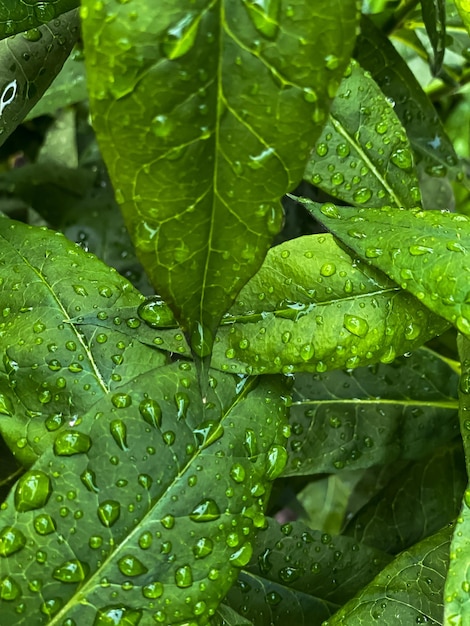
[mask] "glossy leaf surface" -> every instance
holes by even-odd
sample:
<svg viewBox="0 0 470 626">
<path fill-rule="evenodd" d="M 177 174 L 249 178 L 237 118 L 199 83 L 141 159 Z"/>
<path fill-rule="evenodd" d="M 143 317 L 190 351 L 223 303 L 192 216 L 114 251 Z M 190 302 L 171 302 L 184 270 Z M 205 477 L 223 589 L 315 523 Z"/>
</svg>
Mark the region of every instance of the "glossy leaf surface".
<svg viewBox="0 0 470 626">
<path fill-rule="evenodd" d="M 373 548 L 359 544 L 347 537 L 335 536 L 310 529 L 299 521 L 282 525 L 270 519 L 267 529 L 259 533 L 256 547 L 250 565 L 242 571 L 236 584 L 229 592 L 226 601 L 241 613 L 246 615 L 255 626 L 270 624 L 278 626 L 291 622 L 303 626 L 318 626 L 371 580 L 392 559 L 386 554 Z"/>
<path fill-rule="evenodd" d="M 0 39 L 6 38 L 18 33 L 35 29 L 57 18 L 62 14 L 78 7 L 81 1 L 77 0 L 46 0 L 39 2 L 31 2 L 27 0 L 3 0 L 0 4 Z M 29 36 L 34 37 L 33 32 Z"/>
<path fill-rule="evenodd" d="M 388 626 L 399 624 L 431 624 L 435 626 L 442 624 L 443 612 L 443 603 L 442 592 L 448 564 L 448 554 L 452 527 L 448 527 L 429 537 L 402 553 L 384 569 L 380 573 L 377 577 L 330 619 L 325 622 L 324 626 L 369 626 L 373 621 Z"/>
<path fill-rule="evenodd" d="M 418 181 L 414 169 L 412 152 L 405 132 L 391 104 L 369 74 L 363 70 L 356 61 L 352 62 L 341 83 L 333 103 L 326 123 L 311 155 L 305 173 L 304 178 L 335 197 L 349 204 L 358 205 L 371 204 L 375 206 L 390 205 L 405 207 L 416 206 L 420 200 Z"/>
<path fill-rule="evenodd" d="M 213 0 L 140 2 L 137 10 L 133 3 L 86 0 L 82 3 L 83 30 L 94 127 L 132 238 L 158 292 L 169 302 L 190 338 L 193 351 L 200 356 L 209 355 L 213 335 L 223 313 L 228 309 L 242 286 L 258 268 L 283 218 L 278 199 L 301 179 L 311 142 L 319 133 L 355 40 L 356 4 L 354 0 L 308 3 L 296 0 L 292 3 Z M 137 119 L 131 142 L 127 129 Z"/>
<path fill-rule="evenodd" d="M 4 142 L 42 96 L 62 67 L 79 35 L 79 20 L 77 11 L 73 10 L 60 16 L 51 23 L 42 25 L 31 34 L 20 34 L 0 42 L 0 145 Z M 29 6 L 30 11 L 34 7 Z"/>
<path fill-rule="evenodd" d="M 331 204 L 318 205 L 307 200 L 301 200 L 308 210 L 340 239 L 368 263 L 382 270 L 404 289 L 410 292 L 431 310 L 451 322 L 466 336 L 470 336 L 470 311 L 468 281 L 467 277 L 469 269 L 466 259 L 470 246 L 470 219 L 464 215 L 447 212 L 391 209 L 386 207 L 379 209 L 356 209 L 348 207 L 337 207 Z"/>
<path fill-rule="evenodd" d="M 433 451 L 428 457 L 409 465 L 390 480 L 388 484 L 350 520 L 344 532 L 356 541 L 390 553 L 397 553 L 415 544 L 454 520 L 460 508 L 461 499 L 467 483 L 465 464 L 461 444 L 458 442 Z"/>
<path fill-rule="evenodd" d="M 417 459 L 456 436 L 458 429 L 456 392 L 458 384 L 458 375 L 447 363 L 429 350 L 421 349 L 406 357 L 400 357 L 390 364 L 379 364 L 350 371 L 336 371 L 314 374 L 296 374 L 290 416 L 292 435 L 288 443 L 289 457 L 284 475 L 300 475 L 336 472 L 345 469 L 360 469 L 390 463 L 402 459 Z"/>
<path fill-rule="evenodd" d="M 468 569 L 468 564 L 470 560 L 470 485 L 467 485 L 462 501 L 461 510 L 457 520 L 455 529 L 450 548 L 450 557 L 449 570 L 445 586 L 445 624 L 449 626 L 455 625 L 462 626 L 470 619 L 470 606 L 469 597 L 470 583 Z M 465 452 L 467 471 L 470 466 L 470 418 L 469 414 L 470 408 L 469 396 L 470 392 L 470 341 L 459 335 L 459 352 L 462 364 L 462 374 L 459 388 L 460 406 L 460 423 Z"/>
<path fill-rule="evenodd" d="M 470 6 L 466 0 L 453 0 L 456 6 L 460 16 L 469 34 L 470 34 Z"/>
<path fill-rule="evenodd" d="M 438 75 L 442 67 L 446 44 L 446 0 L 422 0 L 421 5 L 422 14 L 428 36 L 433 50 L 433 56 L 431 69 L 434 75 Z"/>
</svg>

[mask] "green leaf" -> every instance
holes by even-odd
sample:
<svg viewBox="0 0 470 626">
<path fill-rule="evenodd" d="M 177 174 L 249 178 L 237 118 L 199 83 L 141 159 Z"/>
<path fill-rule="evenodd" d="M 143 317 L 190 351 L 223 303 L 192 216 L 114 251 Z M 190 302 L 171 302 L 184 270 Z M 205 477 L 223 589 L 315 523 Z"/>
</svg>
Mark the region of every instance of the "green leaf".
<svg viewBox="0 0 470 626">
<path fill-rule="evenodd" d="M 1 87 L 0 102 L 0 146 L 4 142 L 42 96 L 63 65 L 79 35 L 79 20 L 77 10 L 73 10 L 29 33 L 14 36 L 0 42 L 0 83 Z"/>
<path fill-rule="evenodd" d="M 325 622 L 323 626 L 370 626 L 371 620 L 387 626 L 393 626 L 397 624 L 414 624 L 427 623 L 437 625 L 442 624 L 443 608 L 442 594 L 448 562 L 449 546 L 452 528 L 447 527 L 402 553 L 393 561 L 368 585 L 353 599 L 338 611 L 334 617 Z"/>
<path fill-rule="evenodd" d="M 228 606 L 221 604 L 218 608 L 215 614 L 211 619 L 210 624 L 212 626 L 253 626 L 252 623 L 245 618 L 241 616 Z"/>
<path fill-rule="evenodd" d="M 445 0 L 422 0 L 421 5 L 422 16 L 433 51 L 434 55 L 431 66 L 432 73 L 437 77 L 442 67 L 446 46 L 446 4 Z"/>
<path fill-rule="evenodd" d="M 82 2 L 83 30 L 93 124 L 132 238 L 158 292 L 170 303 L 188 336 L 194 353 L 208 357 L 217 325 L 245 282 L 258 268 L 283 219 L 279 198 L 301 180 L 310 147 L 320 130 L 355 40 L 356 6 L 355 0 L 318 1 L 313 5 L 297 0 L 285 7 L 279 0 L 260 3 L 249 0 L 235 2 L 141 1 L 137 12 L 133 3 L 116 4 L 115 0 Z M 129 124 L 137 120 L 131 140 L 128 133 Z"/>
<path fill-rule="evenodd" d="M 75 50 L 66 60 L 63 67 L 42 97 L 25 118 L 29 120 L 42 115 L 50 115 L 55 113 L 57 109 L 85 100 L 87 96 L 85 69 L 83 55 L 80 50 Z"/>
<path fill-rule="evenodd" d="M 303 198 L 300 202 L 342 241 L 369 264 L 380 269 L 396 282 L 415 296 L 432 311 L 452 323 L 466 336 L 470 336 L 470 302 L 467 275 L 464 269 L 466 255 L 470 249 L 470 219 L 464 215 L 447 212 L 392 209 L 388 207 L 373 209 L 356 209 L 348 207 L 337 207 L 332 204 L 319 205 Z"/>
<path fill-rule="evenodd" d="M 318 372 L 346 367 L 355 367 L 379 361 L 390 362 L 398 355 L 409 352 L 446 329 L 448 325 L 382 274 L 359 262 L 338 246 L 330 235 L 314 235 L 291 240 L 270 250 L 261 269 L 242 290 L 235 304 L 224 317 L 215 340 L 212 362 L 214 368 L 232 373 L 253 374 L 303 371 Z M 157 297 L 149 300 L 137 310 L 137 306 L 120 309 L 119 322 L 140 316 L 149 326 L 136 332 L 121 325 L 123 332 L 137 336 L 139 341 L 173 352 L 189 356 L 189 349 L 167 305 Z M 113 319 L 99 319 L 97 310 L 74 320 L 79 324 L 113 328 Z"/>
<path fill-rule="evenodd" d="M 420 177 L 425 184 L 420 186 L 424 208 L 438 209 L 448 208 L 449 202 L 437 204 L 442 194 L 437 194 L 434 188 L 442 185 L 446 176 L 462 181 L 463 173 L 451 141 L 447 136 L 434 106 L 403 59 L 386 36 L 378 30 L 370 20 L 363 16 L 361 22 L 361 33 L 358 39 L 355 54 L 356 58 L 364 69 L 368 70 L 383 92 L 394 104 L 394 110 L 405 128 L 414 152 Z M 434 181 L 435 185 L 428 184 Z"/>
<path fill-rule="evenodd" d="M 458 428 L 456 391 L 458 384 L 458 375 L 450 365 L 436 354 L 426 349 L 420 349 L 410 356 L 398 358 L 391 364 L 379 364 L 350 371 L 336 371 L 319 374 L 296 374 L 293 392 L 293 401 L 290 412 L 290 421 L 293 435 L 288 443 L 289 457 L 283 476 L 328 473 L 346 469 L 357 469 L 386 464 L 402 459 L 417 459 L 431 452 L 437 445 L 441 445 L 455 437 Z"/>
<path fill-rule="evenodd" d="M 341 83 L 332 105 L 328 119 L 310 157 L 305 173 L 304 178 L 335 197 L 354 205 L 372 204 L 376 206 L 393 205 L 406 207 L 415 206 L 421 201 L 418 182 L 414 169 L 412 152 L 405 132 L 391 104 L 368 73 L 361 69 L 357 62 L 352 61 Z"/>
<path fill-rule="evenodd" d="M 449 445 L 434 451 L 430 456 L 408 466 L 399 473 L 351 519 L 344 532 L 356 541 L 390 553 L 398 553 L 435 532 L 455 519 L 459 511 L 461 499 L 467 483 L 467 476 L 460 441 L 453 445 Z"/>
<path fill-rule="evenodd" d="M 449 570 L 445 587 L 445 626 L 463 626 L 470 618 L 470 610 L 469 595 L 470 585 L 468 577 L 468 564 L 470 560 L 470 485 L 467 485 L 463 499 L 460 514 L 457 518 L 456 527 L 454 532 L 450 549 L 450 557 Z M 465 450 L 467 472 L 470 466 L 470 420 L 469 415 L 470 405 L 469 401 L 470 387 L 470 344 L 467 338 L 459 336 L 458 341 L 462 367 L 462 373 L 459 387 L 461 432 Z"/>
<path fill-rule="evenodd" d="M 2 0 L 0 3 L 0 39 L 2 39 L 21 32 L 37 28 L 57 18 L 62 14 L 78 7 L 81 0 L 44 0 L 40 2 L 23 0 Z M 35 35 L 30 33 L 32 37 Z"/>
<path fill-rule="evenodd" d="M 0 325 L 3 361 L 0 365 L 0 392 L 4 414 L 10 417 L 0 420 L 0 430 L 15 455 L 26 465 L 31 465 L 41 453 L 49 447 L 60 429 L 75 421 L 95 404 L 101 393 L 108 393 L 118 381 L 135 375 L 127 365 L 127 355 L 132 339 L 115 330 L 103 334 L 93 327 L 88 338 L 70 320 L 84 311 L 100 309 L 102 315 L 112 315 L 113 308 L 142 302 L 143 298 L 116 272 L 60 235 L 47 230 L 30 227 L 4 218 L 0 220 L 0 310 L 2 314 Z M 166 363 L 167 355 L 152 350 L 153 369 Z M 141 371 L 145 369 L 146 362 L 141 355 L 135 359 L 141 362 Z"/>
<path fill-rule="evenodd" d="M 470 6 L 467 0 L 454 0 L 455 5 L 463 22 L 463 23 L 467 30 L 470 35 Z"/>
<path fill-rule="evenodd" d="M 16 626 L 46 623 L 44 615 L 51 615 L 48 625 L 65 623 L 107 624 L 112 615 L 119 614 L 130 622 L 156 623 L 204 625 L 251 556 L 256 530 L 265 524 L 263 511 L 270 489 L 269 480 L 279 475 L 284 463 L 285 404 L 280 397 L 287 392 L 281 378 L 250 379 L 241 384 L 238 378 L 218 373 L 213 376 L 203 412 L 195 368 L 187 362 L 176 362 L 156 370 L 151 368 L 105 394 L 72 426 L 56 435 L 53 445 L 17 483 L 1 510 L 2 547 L 8 574 L 2 581 L 2 619 Z"/>
</svg>

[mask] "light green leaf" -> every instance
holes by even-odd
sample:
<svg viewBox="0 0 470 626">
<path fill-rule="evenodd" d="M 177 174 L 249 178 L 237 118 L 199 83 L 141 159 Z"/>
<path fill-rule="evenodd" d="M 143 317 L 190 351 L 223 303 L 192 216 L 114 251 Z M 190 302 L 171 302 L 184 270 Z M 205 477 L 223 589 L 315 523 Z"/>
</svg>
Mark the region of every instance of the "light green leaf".
<svg viewBox="0 0 470 626">
<path fill-rule="evenodd" d="M 4 142 L 42 96 L 62 67 L 79 35 L 79 20 L 77 10 L 73 10 L 27 34 L 20 34 L 0 42 L 0 145 Z M 30 11 L 34 8 L 29 6 Z"/>
<path fill-rule="evenodd" d="M 293 434 L 288 444 L 289 460 L 283 475 L 299 475 L 337 472 L 343 469 L 357 469 L 386 464 L 402 459 L 418 459 L 455 437 L 458 427 L 457 414 L 458 404 L 456 396 L 459 376 L 451 366 L 436 354 L 426 349 L 420 349 L 410 356 L 398 358 L 391 364 L 379 364 L 350 371 L 336 371 L 313 375 L 302 373 L 296 375 L 290 417 Z"/>
<path fill-rule="evenodd" d="M 92 256 L 60 235 L 47 230 L 30 227 L 4 218 L 0 220 L 0 295 L 2 358 L 0 365 L 0 396 L 4 414 L 0 422 L 1 433 L 22 464 L 30 465 L 55 439 L 58 430 L 75 421 L 95 404 L 102 393 L 109 393 L 119 381 L 136 375 L 127 366 L 128 354 L 132 339 L 115 330 L 104 333 L 93 327 L 88 337 L 70 321 L 83 311 L 98 309 L 102 315 L 112 315 L 111 310 L 144 300 L 126 280 Z M 156 368 L 167 362 L 167 355 L 152 350 L 152 367 Z M 143 364 L 151 365 L 140 356 L 135 357 Z"/>
<path fill-rule="evenodd" d="M 195 354 L 208 357 L 217 325 L 245 282 L 258 269 L 283 218 L 279 198 L 301 180 L 310 147 L 320 130 L 355 41 L 356 0 L 317 1 L 314 5 L 297 0 L 285 5 L 277 0 L 266 2 L 213 0 L 141 1 L 137 10 L 133 3 L 82 1 L 83 30 L 93 124 L 133 241 L 157 291 L 170 303 L 189 338 Z M 135 122 L 131 139 L 128 132 L 129 124 Z"/>
<path fill-rule="evenodd" d="M 455 5 L 462 20 L 462 21 L 470 35 L 470 5 L 467 0 L 454 0 Z"/>
<path fill-rule="evenodd" d="M 0 39 L 2 39 L 24 31 L 35 30 L 48 22 L 58 18 L 62 14 L 78 7 L 81 0 L 44 0 L 40 2 L 24 0 L 1 0 L 0 5 Z M 29 36 L 34 37 L 34 32 L 31 32 Z"/>
<path fill-rule="evenodd" d="M 407 466 L 400 472 L 350 520 L 344 532 L 356 541 L 390 553 L 398 553 L 435 532 L 455 519 L 458 513 L 463 492 L 467 483 L 467 478 L 461 443 L 459 441 L 436 450 L 426 458 Z"/>
<path fill-rule="evenodd" d="M 325 622 L 323 626 L 370 626 L 371 620 L 386 626 L 394 626 L 398 624 L 429 624 L 436 626 L 442 624 L 443 610 L 442 594 L 448 563 L 448 554 L 452 527 L 447 527 L 403 552 L 383 570 L 377 577 L 330 619 Z"/>
<path fill-rule="evenodd" d="M 457 518 L 456 525 L 450 548 L 450 557 L 449 570 L 445 587 L 445 626 L 463 626 L 470 620 L 470 606 L 469 599 L 470 583 L 468 569 L 468 565 L 470 561 L 470 485 L 467 485 L 462 502 L 460 514 Z M 459 388 L 460 408 L 460 418 L 461 430 L 465 451 L 467 472 L 470 466 L 470 419 L 469 415 L 470 405 L 469 399 L 470 389 L 470 341 L 460 335 L 458 341 L 462 367 L 462 374 Z"/>
<path fill-rule="evenodd" d="M 354 205 L 372 204 L 376 206 L 393 205 L 404 207 L 416 206 L 420 200 L 418 181 L 414 170 L 413 157 L 407 136 L 391 104 L 368 73 L 361 69 L 357 62 L 352 61 L 341 83 L 332 105 L 328 119 L 311 155 L 305 171 L 304 178 L 335 197 Z"/>
<path fill-rule="evenodd" d="M 332 204 L 319 205 L 306 199 L 300 199 L 302 204 L 343 242 L 368 263 L 381 270 L 402 287 L 411 293 L 432 311 L 450 322 L 468 337 L 470 333 L 470 296 L 465 259 L 470 249 L 470 219 L 464 215 L 447 212 L 392 209 L 388 207 L 376 209 L 356 209 L 348 207 L 337 207 Z"/>
</svg>

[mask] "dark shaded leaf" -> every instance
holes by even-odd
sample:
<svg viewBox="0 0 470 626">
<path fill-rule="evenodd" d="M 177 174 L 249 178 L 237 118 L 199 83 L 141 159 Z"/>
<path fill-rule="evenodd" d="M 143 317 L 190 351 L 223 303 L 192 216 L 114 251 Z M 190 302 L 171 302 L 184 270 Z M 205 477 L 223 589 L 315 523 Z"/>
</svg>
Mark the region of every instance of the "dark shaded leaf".
<svg viewBox="0 0 470 626">
<path fill-rule="evenodd" d="M 406 134 L 391 104 L 368 73 L 361 69 L 357 62 L 353 60 L 341 83 L 332 105 L 328 119 L 309 159 L 304 178 L 331 195 L 349 204 L 358 205 L 371 204 L 375 206 L 392 205 L 406 207 L 416 206 L 420 200 L 419 187 L 413 164 L 413 157 Z"/>
<path fill-rule="evenodd" d="M 456 518 L 467 481 L 465 465 L 460 442 L 456 444 L 439 449 L 427 458 L 408 466 L 391 480 L 348 524 L 345 533 L 361 544 L 366 544 L 389 553 L 397 553 L 424 539 Z"/>
<path fill-rule="evenodd" d="M 296 374 L 290 418 L 293 435 L 288 444 L 289 456 L 284 475 L 297 475 L 339 471 L 343 469 L 357 469 L 391 463 L 400 459 L 419 459 L 457 435 L 457 396 L 458 376 L 455 370 L 436 354 L 426 349 L 420 349 L 410 356 L 398 358 L 391 364 L 380 364 L 348 371 L 336 371 L 319 374 Z"/>
<path fill-rule="evenodd" d="M 417 544 L 402 553 L 393 561 L 368 585 L 353 599 L 338 611 L 335 616 L 325 622 L 324 626 L 368 626 L 375 622 L 388 626 L 394 626 L 398 624 L 426 624 L 430 626 L 438 626 L 443 624 L 443 589 L 449 558 L 449 549 L 452 527 L 447 527 L 441 531 Z"/>
<path fill-rule="evenodd" d="M 301 179 L 309 149 L 321 127 L 354 43 L 357 13 L 355 0 L 318 1 L 314 5 L 297 0 L 285 7 L 280 3 L 186 1 L 157 3 L 152 0 L 140 1 L 138 12 L 132 3 L 116 4 L 115 0 L 82 2 L 83 28 L 93 123 L 132 238 L 157 290 L 171 305 L 188 336 L 194 353 L 208 357 L 217 325 L 243 285 L 259 267 L 275 233 L 281 228 L 282 214 L 278 199 Z M 131 140 L 128 133 L 129 122 L 138 119 Z"/>
<path fill-rule="evenodd" d="M 446 46 L 446 0 L 421 0 L 421 8 L 423 19 L 430 42 L 432 46 L 434 56 L 432 62 L 431 69 L 434 76 L 438 75 L 442 67 Z"/>
<path fill-rule="evenodd" d="M 0 42 L 0 83 L 1 87 L 0 102 L 0 145 L 4 142 L 42 96 L 62 67 L 79 35 L 79 19 L 77 9 L 55 18 L 51 23 L 42 25 L 32 33 L 17 35 Z M 32 11 L 33 7 L 22 3 L 17 3 Z"/>
<path fill-rule="evenodd" d="M 384 272 L 393 280 L 415 296 L 432 311 L 450 322 L 464 334 L 470 337 L 470 300 L 468 284 L 468 266 L 466 260 L 470 246 L 470 219 L 464 215 L 445 212 L 383 208 L 375 209 L 356 209 L 348 207 L 337 207 L 332 204 L 319 205 L 304 198 L 302 203 L 313 215 L 365 261 Z"/>
</svg>

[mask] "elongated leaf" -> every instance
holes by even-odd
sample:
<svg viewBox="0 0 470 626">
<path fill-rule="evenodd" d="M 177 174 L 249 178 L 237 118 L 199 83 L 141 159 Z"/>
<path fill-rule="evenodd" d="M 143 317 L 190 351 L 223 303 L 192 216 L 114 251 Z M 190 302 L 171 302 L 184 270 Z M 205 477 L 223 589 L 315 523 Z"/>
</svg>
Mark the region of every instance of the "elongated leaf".
<svg viewBox="0 0 470 626">
<path fill-rule="evenodd" d="M 79 36 L 79 20 L 77 10 L 73 10 L 42 26 L 31 33 L 18 35 L 0 42 L 0 145 L 5 141 L 41 97 L 60 70 Z"/>
<path fill-rule="evenodd" d="M 93 123 L 120 203 L 133 240 L 158 292 L 168 300 L 191 339 L 192 348 L 200 357 L 209 355 L 215 328 L 245 282 L 257 270 L 283 218 L 278 199 L 301 179 L 311 141 L 318 135 L 354 43 L 356 22 L 355 0 L 318 1 L 314 5 L 297 0 L 285 7 L 277 0 L 266 2 L 216 0 L 140 1 L 138 12 L 133 3 L 83 1 L 83 28 Z M 138 120 L 130 142 L 127 130 L 130 120 Z"/>
<path fill-rule="evenodd" d="M 470 34 L 470 7 L 467 0 L 454 0 L 455 5 L 464 24 L 469 34 Z"/>
<path fill-rule="evenodd" d="M 418 459 L 454 437 L 458 429 L 456 392 L 458 384 L 458 374 L 437 355 L 426 349 L 420 349 L 410 356 L 398 358 L 391 364 L 380 364 L 348 371 L 336 371 L 319 374 L 296 374 L 290 418 L 293 435 L 288 443 L 289 459 L 283 475 L 295 475 L 336 472 L 343 469 L 356 469 L 391 463 L 400 459 Z"/>
<path fill-rule="evenodd" d="M 128 349 L 132 340 L 116 330 L 104 333 L 92 328 L 88 339 L 70 320 L 82 311 L 99 309 L 102 315 L 112 315 L 111 310 L 144 300 L 127 281 L 95 258 L 56 233 L 31 227 L 3 218 L 0 222 L 0 294 L 2 362 L 0 366 L 0 404 L 3 408 L 0 430 L 16 456 L 28 466 L 50 445 L 57 435 L 57 430 L 76 420 L 96 403 L 102 393 L 106 393 L 116 385 L 116 380 L 127 379 L 137 374 L 127 367 Z M 152 365 L 153 369 L 168 362 L 164 353 L 152 351 Z M 135 360 L 141 361 L 140 372 L 146 363 L 141 353 Z"/>
<path fill-rule="evenodd" d="M 385 35 L 378 30 L 369 19 L 363 16 L 361 23 L 361 34 L 358 39 L 355 56 L 363 68 L 371 72 L 372 76 L 384 93 L 394 105 L 394 110 L 406 130 L 415 155 L 420 176 L 423 180 L 434 179 L 437 186 L 442 186 L 446 176 L 462 181 L 463 177 L 462 169 L 452 144 L 445 132 L 436 110 L 406 63 Z M 436 205 L 440 195 L 445 198 L 446 194 L 436 194 L 431 185 L 427 184 L 422 186 L 423 204 L 425 208 L 438 209 L 449 208 L 449 198 L 442 204 Z"/>
<path fill-rule="evenodd" d="M 44 0 L 40 2 L 30 2 L 22 0 L 3 0 L 0 4 L 0 39 L 25 31 L 39 27 L 57 18 L 62 14 L 78 7 L 81 1 L 77 0 Z M 34 37 L 33 32 L 30 36 Z"/>
<path fill-rule="evenodd" d="M 223 319 L 215 340 L 212 364 L 214 368 L 233 373 L 253 374 L 304 371 L 322 371 L 347 367 L 355 367 L 379 361 L 390 362 L 398 355 L 410 351 L 445 329 L 448 325 L 440 318 L 430 314 L 427 309 L 379 272 L 373 270 L 349 256 L 328 234 L 302 237 L 285 243 L 270 250 L 262 267 L 243 289 L 234 305 Z M 134 308 L 120 310 L 120 321 L 140 316 L 150 327 L 138 331 L 139 340 L 163 349 L 187 355 L 189 351 L 170 311 L 160 299 L 152 299 L 138 309 Z M 113 328 L 114 320 L 99 320 L 97 310 L 76 320 L 78 324 L 97 324 L 105 328 Z M 135 334 L 133 330 L 122 326 L 125 333 Z"/>
<path fill-rule="evenodd" d="M 432 534 L 455 519 L 460 508 L 461 499 L 467 483 L 466 471 L 461 444 L 460 442 L 437 450 L 425 459 L 410 465 L 392 479 L 348 524 L 345 533 L 360 542 L 390 553 L 397 553 Z"/>
<path fill-rule="evenodd" d="M 231 608 L 223 604 L 221 604 L 217 610 L 215 615 L 212 617 L 210 622 L 211 626 L 253 626 L 251 622 L 237 613 Z"/>
<path fill-rule="evenodd" d="M 470 606 L 468 592 L 470 588 L 470 582 L 468 576 L 468 564 L 470 560 L 470 485 L 468 485 L 464 495 L 460 514 L 457 519 L 456 525 L 450 549 L 450 557 L 449 570 L 445 587 L 445 624 L 449 626 L 456 625 L 463 626 L 470 618 Z M 467 472 L 470 466 L 470 424 L 469 411 L 470 405 L 469 401 L 470 385 L 470 342 L 460 335 L 458 341 L 462 367 L 462 374 L 459 388 L 460 408 L 460 421 L 466 459 Z"/>
<path fill-rule="evenodd" d="M 369 626 L 371 621 L 390 626 L 398 624 L 417 624 L 424 623 L 436 626 L 442 624 L 443 610 L 443 589 L 448 563 L 448 554 L 452 527 L 447 527 L 402 553 L 384 569 L 377 577 L 330 619 L 325 622 L 323 626 Z"/>
<path fill-rule="evenodd" d="M 337 207 L 331 204 L 319 205 L 308 200 L 301 200 L 303 205 L 341 240 L 370 264 L 379 268 L 405 289 L 414 295 L 431 310 L 451 322 L 466 336 L 470 336 L 470 308 L 466 256 L 470 247 L 470 219 L 464 215 L 445 212 L 382 208 L 378 209 L 356 209 L 348 207 Z"/>
<path fill-rule="evenodd" d="M 421 0 L 421 7 L 423 19 L 429 39 L 431 43 L 434 55 L 431 68 L 434 75 L 438 75 L 441 69 L 444 58 L 446 46 L 446 0 Z"/>
<path fill-rule="evenodd" d="M 368 73 L 364 72 L 356 61 L 352 62 L 341 83 L 335 98 L 327 121 L 310 157 L 304 176 L 308 180 L 331 195 L 353 205 L 373 204 L 374 206 L 393 205 L 404 207 L 416 206 L 420 200 L 418 181 L 414 169 L 412 152 L 405 132 L 391 104 Z"/>
</svg>

